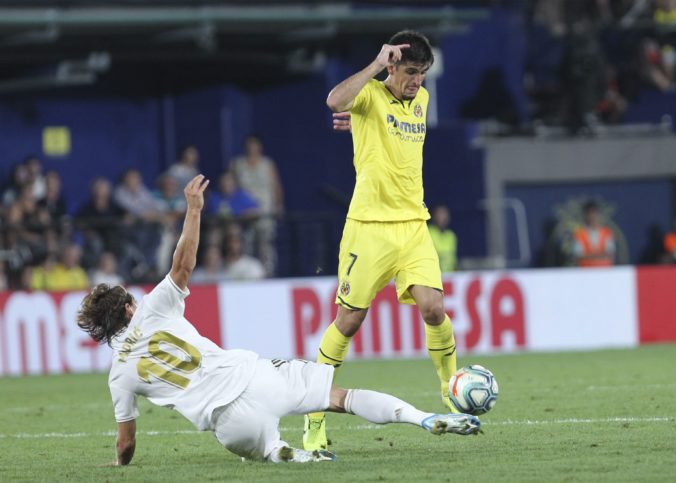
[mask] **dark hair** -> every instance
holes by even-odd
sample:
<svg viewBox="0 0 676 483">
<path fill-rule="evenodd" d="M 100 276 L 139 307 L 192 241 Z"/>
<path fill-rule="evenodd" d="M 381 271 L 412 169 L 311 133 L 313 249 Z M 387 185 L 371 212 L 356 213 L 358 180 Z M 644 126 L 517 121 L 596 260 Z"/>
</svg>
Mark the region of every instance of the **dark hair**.
<svg viewBox="0 0 676 483">
<path fill-rule="evenodd" d="M 125 305 L 135 303 L 133 298 L 122 286 L 113 286 L 103 283 L 97 285 L 83 300 L 77 315 L 78 326 L 89 334 L 96 342 L 101 343 L 105 342 L 110 345 L 112 339 L 125 328 L 128 322 L 126 312 Z"/>
<path fill-rule="evenodd" d="M 422 34 L 418 32 L 410 30 L 405 30 L 397 33 L 392 36 L 388 43 L 391 45 L 408 44 L 411 46 L 401 50 L 402 54 L 401 63 L 406 62 L 416 64 L 427 65 L 431 66 L 434 62 L 434 58 L 431 46 L 428 39 Z"/>
<path fill-rule="evenodd" d="M 185 144 L 180 147 L 179 152 L 178 151 L 179 158 L 181 158 L 185 155 L 187 151 L 193 149 L 198 150 L 197 146 L 194 144 Z"/>
<path fill-rule="evenodd" d="M 248 134 L 247 134 L 244 140 L 245 144 L 252 141 L 259 142 L 257 143 L 262 144 L 262 140 L 260 135 L 256 133 L 250 133 Z"/>
<path fill-rule="evenodd" d="M 583 206 L 583 213 L 587 213 L 591 211 L 598 211 L 599 209 L 599 205 L 597 201 L 592 199 L 587 201 L 586 201 Z"/>
</svg>

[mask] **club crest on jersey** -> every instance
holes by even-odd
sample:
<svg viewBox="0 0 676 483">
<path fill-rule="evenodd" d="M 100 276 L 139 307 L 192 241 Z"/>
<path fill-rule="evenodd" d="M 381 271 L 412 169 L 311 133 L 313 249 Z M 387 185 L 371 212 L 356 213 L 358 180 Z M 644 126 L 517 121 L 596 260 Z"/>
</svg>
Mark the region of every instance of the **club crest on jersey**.
<svg viewBox="0 0 676 483">
<path fill-rule="evenodd" d="M 346 281 L 344 281 L 340 283 L 339 291 L 342 296 L 346 296 L 349 295 L 350 291 L 350 283 Z"/>
<path fill-rule="evenodd" d="M 420 104 L 416 104 L 414 108 L 414 115 L 419 118 L 421 118 L 423 115 L 423 110 Z"/>
</svg>

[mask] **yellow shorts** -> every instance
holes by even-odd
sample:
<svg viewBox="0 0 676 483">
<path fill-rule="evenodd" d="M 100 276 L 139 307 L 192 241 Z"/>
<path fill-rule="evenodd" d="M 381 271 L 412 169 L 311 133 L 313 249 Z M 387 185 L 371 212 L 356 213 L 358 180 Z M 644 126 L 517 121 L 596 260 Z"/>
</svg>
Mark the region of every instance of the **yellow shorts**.
<svg viewBox="0 0 676 483">
<path fill-rule="evenodd" d="M 442 290 L 442 284 L 439 260 L 425 221 L 419 220 L 400 222 L 363 222 L 347 218 L 340 246 L 338 274 L 339 282 L 335 303 L 354 310 L 368 308 L 378 292 L 383 289 L 394 277 L 399 302 L 413 304 L 416 303 L 408 290 L 412 285 L 419 285 Z"/>
</svg>

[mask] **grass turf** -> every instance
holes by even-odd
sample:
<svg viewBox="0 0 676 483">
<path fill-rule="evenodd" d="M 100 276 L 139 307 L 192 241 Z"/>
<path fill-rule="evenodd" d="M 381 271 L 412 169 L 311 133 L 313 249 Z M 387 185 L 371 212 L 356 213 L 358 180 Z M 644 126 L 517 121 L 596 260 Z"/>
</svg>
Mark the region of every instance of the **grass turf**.
<svg viewBox="0 0 676 483">
<path fill-rule="evenodd" d="M 351 415 L 329 415 L 328 428 L 338 462 L 306 465 L 276 465 L 246 462 L 222 449 L 210 433 L 199 433 L 177 413 L 141 400 L 136 455 L 129 468 L 96 467 L 113 459 L 115 427 L 105 374 L 12 378 L 0 379 L 0 481 L 276 481 L 510 481 L 667 481 L 676 478 L 676 345 L 623 350 L 572 353 L 530 354 L 461 358 L 460 364 L 480 363 L 494 371 L 502 390 L 494 411 L 481 417 L 485 434 L 474 437 L 434 436 L 409 425 L 373 426 Z M 441 411 L 436 379 L 430 360 L 398 360 L 394 361 L 351 361 L 341 371 L 338 382 L 345 386 L 367 388 L 390 392 L 425 410 Z M 302 418 L 290 417 L 282 420 L 282 435 L 291 445 L 301 445 Z"/>
</svg>

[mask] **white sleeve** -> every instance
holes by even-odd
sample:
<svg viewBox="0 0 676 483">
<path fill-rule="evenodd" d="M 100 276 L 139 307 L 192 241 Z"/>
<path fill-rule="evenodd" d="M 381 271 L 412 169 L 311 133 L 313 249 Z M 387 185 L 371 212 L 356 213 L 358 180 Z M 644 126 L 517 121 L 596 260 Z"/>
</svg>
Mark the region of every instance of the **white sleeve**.
<svg viewBox="0 0 676 483">
<path fill-rule="evenodd" d="M 116 422 L 124 422 L 137 419 L 139 415 L 137 404 L 137 395 L 126 390 L 120 388 L 113 384 L 109 386 L 113 402 L 115 416 Z"/>
<path fill-rule="evenodd" d="M 183 317 L 185 308 L 185 299 L 190 293 L 188 289 L 182 290 L 176 285 L 168 274 L 152 291 L 143 297 L 144 308 L 159 315 L 170 318 L 178 318 Z"/>
</svg>

